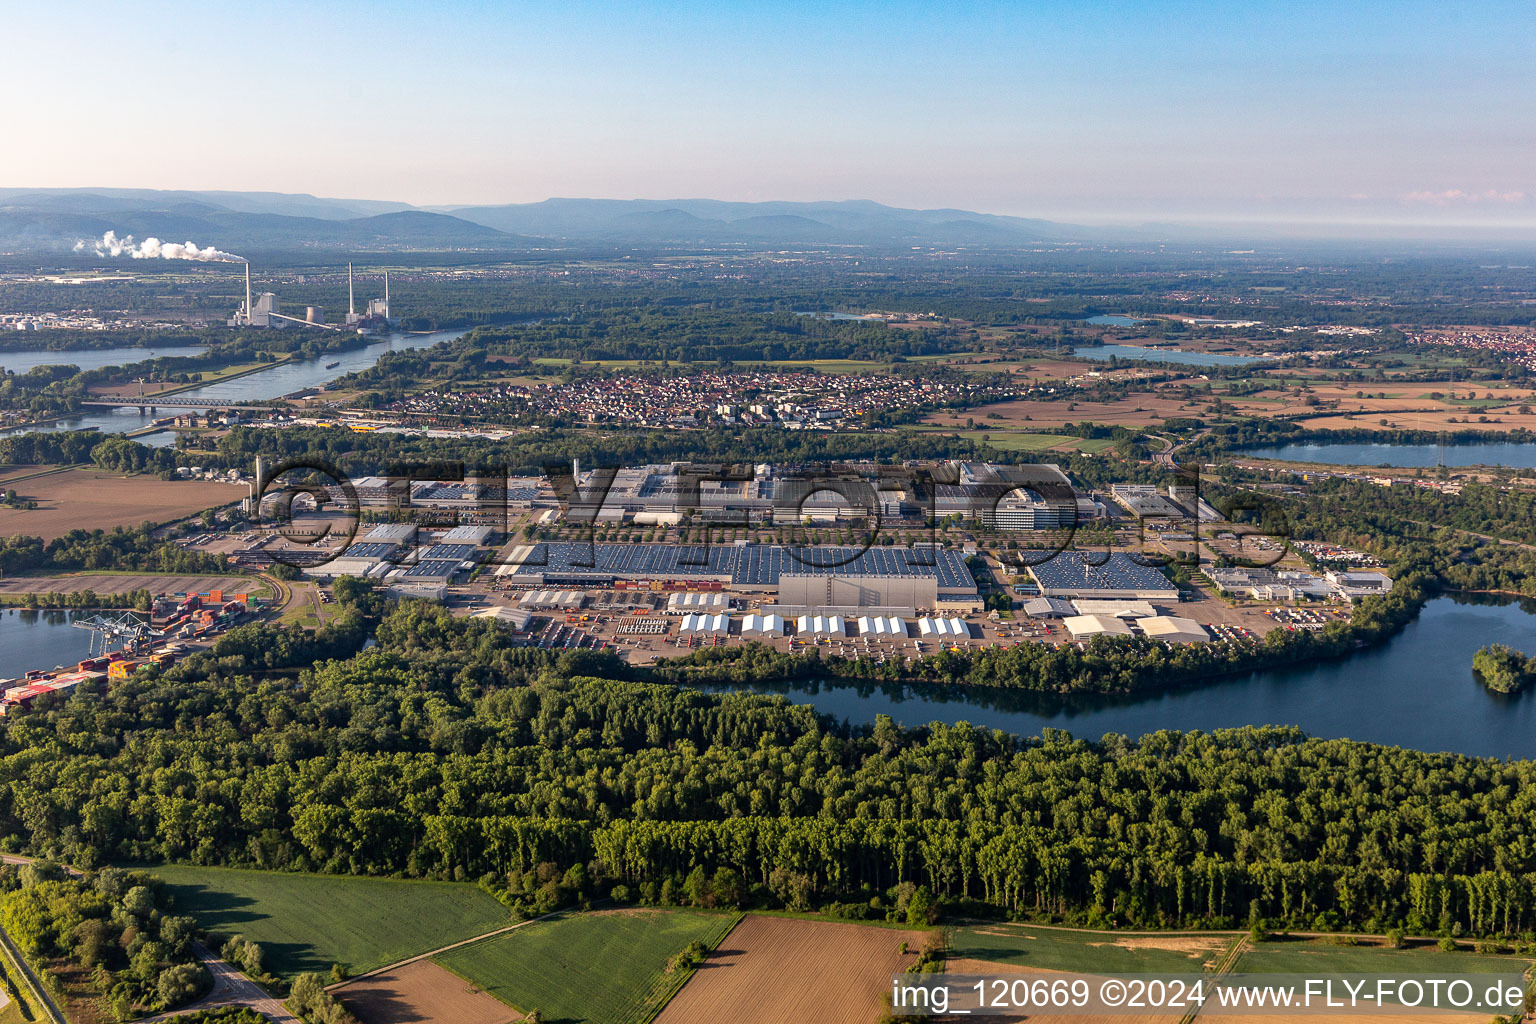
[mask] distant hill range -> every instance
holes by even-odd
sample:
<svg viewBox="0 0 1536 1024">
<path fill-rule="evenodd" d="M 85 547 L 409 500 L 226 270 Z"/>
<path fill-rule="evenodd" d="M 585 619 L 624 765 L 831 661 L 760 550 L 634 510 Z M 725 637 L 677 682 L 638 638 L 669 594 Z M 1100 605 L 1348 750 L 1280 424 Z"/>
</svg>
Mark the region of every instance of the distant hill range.
<svg viewBox="0 0 1536 1024">
<path fill-rule="evenodd" d="M 414 249 L 428 250 L 549 248 L 600 244 L 789 246 L 806 244 L 1002 247 L 1092 237 L 1099 232 L 1050 222 L 953 210 L 907 210 L 868 201 L 739 203 L 710 200 L 622 200 L 552 199 L 537 203 L 488 206 L 418 208 L 399 202 L 329 199 L 286 193 L 117 189 L 12 189 L 0 189 L 0 249 L 68 251 L 80 239 L 98 239 L 106 232 L 215 246 L 229 251 L 309 248 Z"/>
</svg>

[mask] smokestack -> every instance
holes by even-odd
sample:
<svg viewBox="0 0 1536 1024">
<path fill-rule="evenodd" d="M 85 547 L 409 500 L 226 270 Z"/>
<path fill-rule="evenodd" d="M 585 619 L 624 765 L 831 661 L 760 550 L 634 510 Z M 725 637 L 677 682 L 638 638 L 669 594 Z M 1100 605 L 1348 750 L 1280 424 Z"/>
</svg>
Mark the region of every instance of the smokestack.
<svg viewBox="0 0 1536 1024">
<path fill-rule="evenodd" d="M 387 308 L 389 301 L 389 279 L 387 269 L 384 272 L 384 279 L 385 293 L 384 297 L 386 306 Z"/>
<path fill-rule="evenodd" d="M 353 274 L 352 265 L 349 261 L 348 273 L 349 275 L 349 322 L 356 319 L 353 286 Z"/>
<path fill-rule="evenodd" d="M 245 275 L 246 297 L 245 302 L 246 326 L 250 326 L 252 310 L 251 297 L 250 263 L 246 260 L 245 269 Z"/>
</svg>

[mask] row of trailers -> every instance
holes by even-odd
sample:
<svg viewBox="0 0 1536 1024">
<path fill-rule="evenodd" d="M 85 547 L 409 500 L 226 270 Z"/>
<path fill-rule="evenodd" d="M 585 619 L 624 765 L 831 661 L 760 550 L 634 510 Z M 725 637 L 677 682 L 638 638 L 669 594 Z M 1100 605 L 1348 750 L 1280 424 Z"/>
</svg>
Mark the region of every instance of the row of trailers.
<svg viewBox="0 0 1536 1024">
<path fill-rule="evenodd" d="M 803 637 L 844 637 L 852 635 L 877 639 L 906 639 L 911 635 L 908 621 L 898 616 L 863 616 L 851 621 L 835 615 L 801 615 L 795 621 L 795 635 Z M 724 636 L 730 633 L 732 619 L 726 614 L 690 613 L 684 615 L 678 632 L 683 635 L 708 636 Z M 969 625 L 959 617 L 921 617 L 916 622 L 917 636 L 924 638 L 946 638 L 969 639 Z M 782 616 L 772 613 L 763 614 L 754 612 L 743 618 L 740 635 L 745 638 L 765 638 L 782 637 L 788 634 L 788 623 Z"/>
</svg>

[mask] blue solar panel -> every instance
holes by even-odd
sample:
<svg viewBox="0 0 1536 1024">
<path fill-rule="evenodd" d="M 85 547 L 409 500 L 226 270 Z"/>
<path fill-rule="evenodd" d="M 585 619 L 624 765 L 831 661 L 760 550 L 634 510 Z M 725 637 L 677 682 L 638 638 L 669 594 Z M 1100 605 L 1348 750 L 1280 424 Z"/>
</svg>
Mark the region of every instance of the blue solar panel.
<svg viewBox="0 0 1536 1024">
<path fill-rule="evenodd" d="M 777 586 L 782 575 L 903 577 L 936 577 L 941 588 L 971 587 L 972 577 L 960 552 L 950 550 L 918 551 L 902 548 L 813 547 L 789 549 L 777 546 L 628 545 L 554 543 L 537 545 L 532 556 L 517 568 L 518 574 L 533 574 L 608 577 L 728 576 L 733 584 L 747 586 Z"/>
<path fill-rule="evenodd" d="M 408 577 L 427 577 L 449 579 L 459 570 L 459 560 L 425 560 L 407 569 L 404 575 Z"/>
<path fill-rule="evenodd" d="M 1058 589 L 1164 590 L 1171 593 L 1176 589 L 1166 576 L 1155 567 L 1143 563 L 1124 553 L 1110 553 L 1107 558 L 1103 553 L 1066 551 L 1029 568 L 1042 586 Z"/>
<path fill-rule="evenodd" d="M 474 557 L 477 550 L 474 545 L 459 543 L 440 543 L 432 545 L 425 549 L 422 555 L 422 560 L 433 560 L 444 559 L 460 561 Z"/>
</svg>

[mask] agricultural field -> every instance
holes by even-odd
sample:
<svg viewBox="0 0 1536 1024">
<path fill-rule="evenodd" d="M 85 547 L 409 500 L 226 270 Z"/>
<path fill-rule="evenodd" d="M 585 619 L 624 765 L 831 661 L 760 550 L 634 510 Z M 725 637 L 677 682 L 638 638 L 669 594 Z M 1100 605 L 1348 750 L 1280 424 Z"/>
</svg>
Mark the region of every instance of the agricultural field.
<svg viewBox="0 0 1536 1024">
<path fill-rule="evenodd" d="M 454 974 L 429 960 L 420 960 L 400 968 L 362 978 L 331 990 L 363 1024 L 504 1024 L 521 1018 L 521 1014 L 477 985 Z"/>
<path fill-rule="evenodd" d="M 1207 383 L 1193 378 L 1183 378 L 1153 387 L 1136 389 L 1107 403 L 1083 399 L 1018 399 L 988 404 L 964 411 L 944 410 L 925 418 L 930 425 L 963 428 L 968 420 L 993 433 L 1051 427 L 1087 421 L 1109 425 L 1155 426 L 1171 418 L 1195 417 L 1213 421 L 1211 402 L 1220 399 L 1224 409 L 1220 419 L 1244 418 L 1297 417 L 1310 429 L 1471 429 L 1505 431 L 1536 428 L 1536 392 L 1499 383 L 1472 385 L 1448 382 L 1407 382 L 1337 383 L 1324 380 L 1286 379 L 1248 395 L 1229 396 L 1221 383 L 1208 392 Z M 1184 395 L 1185 385 L 1194 386 L 1194 397 Z"/>
<path fill-rule="evenodd" d="M 949 958 L 1028 967 L 1040 970 L 1105 974 L 1142 973 L 1197 973 L 1215 966 L 1234 943 L 1235 936 L 1190 934 L 1138 935 L 1107 932 L 1055 930 L 1010 923 L 990 923 L 956 930 L 950 942 Z"/>
<path fill-rule="evenodd" d="M 1483 955 L 1467 952 L 1445 952 L 1429 947 L 1395 950 L 1379 946 L 1341 946 L 1322 941 L 1280 941 L 1260 944 L 1245 951 L 1234 968 L 1237 973 L 1307 973 L 1314 974 L 1353 973 L 1414 974 L 1428 977 L 1444 974 L 1495 973 L 1524 973 L 1533 966 L 1529 958 Z"/>
<path fill-rule="evenodd" d="M 268 585 L 262 581 L 246 577 L 191 575 L 183 576 L 127 573 L 74 573 L 65 575 L 29 577 L 0 577 L 0 595 L 61 594 L 90 590 L 98 594 L 123 594 L 140 588 L 153 593 L 202 593 L 217 589 L 231 594 L 238 593 L 262 595 L 270 592 Z"/>
<path fill-rule="evenodd" d="M 128 477 L 95 469 L 67 469 L 23 478 L 8 486 L 21 498 L 38 502 L 38 508 L 25 510 L 0 508 L 0 534 L 37 536 L 49 541 L 76 529 L 111 529 L 117 526 L 136 527 L 147 521 L 155 524 L 171 521 L 237 501 L 248 493 L 244 485 L 206 481 L 168 481 L 146 475 Z"/>
<path fill-rule="evenodd" d="M 954 431 L 955 436 L 971 441 L 986 444 L 1001 451 L 1047 452 L 1067 452 L 1078 451 L 1090 454 L 1098 454 L 1113 446 L 1114 442 L 1110 439 L 1085 439 L 1056 434 L 1045 434 L 1006 430 L 990 430 L 984 428 L 973 430 Z"/>
<path fill-rule="evenodd" d="M 720 947 L 656 1019 L 656 1024 L 719 1024 L 725 1022 L 813 1021 L 817 1024 L 870 1024 L 880 1017 L 891 976 L 912 965 L 928 933 L 836 922 L 749 915 L 725 938 Z M 912 953 L 900 953 L 901 942 L 907 942 Z"/>
<path fill-rule="evenodd" d="M 149 869 L 168 884 L 178 912 L 194 915 L 200 926 L 226 937 L 238 932 L 263 946 L 271 972 L 288 978 L 305 971 L 329 971 L 331 963 L 340 963 L 355 975 L 510 925 L 508 912 L 492 897 L 472 884 L 273 872 L 160 864 Z"/>
<path fill-rule="evenodd" d="M 590 1024 L 641 1024 L 648 1021 L 686 979 L 685 972 L 668 973 L 668 959 L 697 939 L 713 949 L 737 921 L 736 915 L 640 908 L 567 915 L 536 922 L 495 937 L 444 953 L 435 959 L 443 968 L 487 991 L 524 1014 L 537 1009 L 546 1020 Z"/>
</svg>

